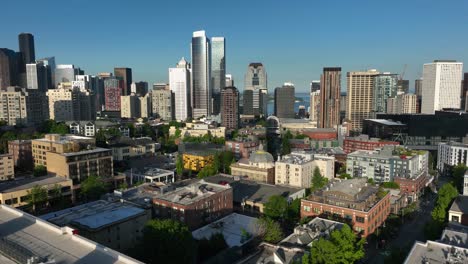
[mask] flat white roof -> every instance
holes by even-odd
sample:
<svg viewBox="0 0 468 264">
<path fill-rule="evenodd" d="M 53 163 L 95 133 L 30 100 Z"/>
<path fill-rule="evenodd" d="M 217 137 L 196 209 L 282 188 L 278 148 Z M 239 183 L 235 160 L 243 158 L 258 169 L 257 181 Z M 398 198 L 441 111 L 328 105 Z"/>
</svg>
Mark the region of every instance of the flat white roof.
<svg viewBox="0 0 468 264">
<path fill-rule="evenodd" d="M 72 234 L 73 229 L 66 227 L 61 228 L 47 222 L 31 215 L 5 205 L 0 205 L 0 236 L 2 239 L 0 243 L 7 244 L 15 249 L 15 256 L 18 257 L 28 258 L 34 256 L 45 262 L 54 260 L 57 263 L 66 264 L 71 263 L 84 264 L 91 263 L 136 264 L 141 262 L 127 256 L 111 249 L 80 236 Z M 4 264 L 3 259 L 13 257 L 0 253 L 0 262 Z"/>
<path fill-rule="evenodd" d="M 229 247 L 240 246 L 244 244 L 249 241 L 241 242 L 242 230 L 244 230 L 250 234 L 254 237 L 258 234 L 257 218 L 242 215 L 235 213 L 233 213 L 219 220 L 198 229 L 192 232 L 193 237 L 198 240 L 204 238 L 209 239 L 213 234 L 222 233 Z"/>
</svg>

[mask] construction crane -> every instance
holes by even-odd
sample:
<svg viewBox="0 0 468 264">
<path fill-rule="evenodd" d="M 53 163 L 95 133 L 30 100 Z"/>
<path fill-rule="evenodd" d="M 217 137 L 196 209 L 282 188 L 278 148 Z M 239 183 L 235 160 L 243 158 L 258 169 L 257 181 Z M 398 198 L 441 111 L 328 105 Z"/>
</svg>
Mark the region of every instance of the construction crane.
<svg viewBox="0 0 468 264">
<path fill-rule="evenodd" d="M 404 64 L 404 67 L 402 72 L 399 77 L 399 80 L 403 80 L 407 69 L 407 64 Z"/>
</svg>

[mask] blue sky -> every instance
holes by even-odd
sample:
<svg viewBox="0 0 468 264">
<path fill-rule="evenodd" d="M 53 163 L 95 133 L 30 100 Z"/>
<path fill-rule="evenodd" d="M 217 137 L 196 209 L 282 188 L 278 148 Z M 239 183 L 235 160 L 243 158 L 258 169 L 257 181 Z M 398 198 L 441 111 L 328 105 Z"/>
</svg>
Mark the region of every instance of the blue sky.
<svg viewBox="0 0 468 264">
<path fill-rule="evenodd" d="M 287 81 L 295 82 L 297 91 L 306 91 L 310 80 L 319 79 L 323 66 L 341 66 L 345 77 L 346 72 L 374 68 L 379 70 L 400 73 L 407 63 L 406 79 L 411 79 L 410 88 L 414 87 L 414 79 L 422 75 L 422 64 L 437 59 L 454 59 L 468 63 L 468 1 L 460 0 L 406 0 L 380 1 L 362 0 L 308 1 L 238 0 L 234 1 L 182 0 L 176 1 L 72 0 L 62 1 L 8 0 L 2 3 L 2 25 L 0 29 L 0 46 L 17 50 L 17 33 L 30 32 L 35 35 L 37 57 L 55 56 L 57 64 L 74 64 L 84 69 L 87 74 L 110 71 L 116 66 L 132 67 L 134 81 L 144 80 L 150 82 L 168 82 L 167 68 L 174 66 L 182 56 L 190 59 L 190 44 L 192 31 L 205 29 L 208 36 L 226 36 L 227 59 L 227 71 L 234 75 L 236 86 L 242 90 L 245 71 L 249 62 L 261 62 L 267 67 L 269 91 Z M 342 90 L 347 86 L 343 79 Z"/>
</svg>

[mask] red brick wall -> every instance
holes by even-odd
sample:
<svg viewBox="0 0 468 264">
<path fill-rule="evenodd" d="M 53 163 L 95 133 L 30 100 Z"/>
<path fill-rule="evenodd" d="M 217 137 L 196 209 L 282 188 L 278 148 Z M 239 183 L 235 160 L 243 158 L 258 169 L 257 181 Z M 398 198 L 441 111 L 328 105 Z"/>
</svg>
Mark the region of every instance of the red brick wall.
<svg viewBox="0 0 468 264">
<path fill-rule="evenodd" d="M 399 145 L 399 142 L 391 141 L 382 141 L 376 142 L 363 140 L 359 140 L 345 139 L 343 148 L 344 150 L 347 154 L 353 152 L 357 150 L 374 150 L 374 149 L 382 147 L 386 145 Z"/>
</svg>

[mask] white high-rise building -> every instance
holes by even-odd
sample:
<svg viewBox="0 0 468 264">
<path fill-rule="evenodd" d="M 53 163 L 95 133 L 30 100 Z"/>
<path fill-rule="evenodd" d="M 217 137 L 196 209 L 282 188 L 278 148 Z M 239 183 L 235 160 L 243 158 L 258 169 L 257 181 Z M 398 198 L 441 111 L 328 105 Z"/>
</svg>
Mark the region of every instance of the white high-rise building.
<svg viewBox="0 0 468 264">
<path fill-rule="evenodd" d="M 169 68 L 169 84 L 170 88 L 174 95 L 175 111 L 175 119 L 180 121 L 184 121 L 191 116 L 191 98 L 190 65 L 183 57 L 177 65 L 176 68 Z"/>
<path fill-rule="evenodd" d="M 457 109 L 460 108 L 460 98 L 463 62 L 436 60 L 432 63 L 424 64 L 423 69 L 422 99 L 421 113 L 428 114 L 433 114 L 437 111 L 446 108 L 453 108 Z"/>
<path fill-rule="evenodd" d="M 209 40 L 206 36 L 205 31 L 195 31 L 192 38 L 191 49 L 192 73 L 191 77 L 192 85 L 192 106 L 193 110 L 192 112 L 193 118 L 199 118 L 203 116 L 207 117 L 211 116 L 212 104 L 212 90 L 211 67 L 211 45 Z"/>
<path fill-rule="evenodd" d="M 316 90 L 310 93 L 310 99 L 309 118 L 311 121 L 318 122 L 319 117 L 320 105 L 320 90 Z"/>
</svg>

